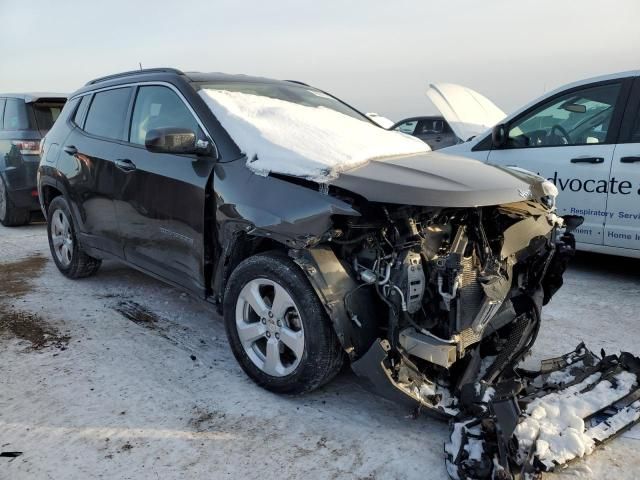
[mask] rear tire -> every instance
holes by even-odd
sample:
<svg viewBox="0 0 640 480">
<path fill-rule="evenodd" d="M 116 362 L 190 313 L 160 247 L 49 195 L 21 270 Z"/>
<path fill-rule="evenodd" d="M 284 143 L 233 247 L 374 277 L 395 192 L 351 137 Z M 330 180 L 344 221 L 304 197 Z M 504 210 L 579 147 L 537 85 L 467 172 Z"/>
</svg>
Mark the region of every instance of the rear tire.
<svg viewBox="0 0 640 480">
<path fill-rule="evenodd" d="M 72 279 L 84 278 L 96 274 L 101 264 L 101 260 L 92 257 L 85 253 L 78 240 L 68 203 L 62 195 L 53 199 L 48 208 L 47 221 L 47 233 L 52 256 L 57 267 L 62 274 Z"/>
<path fill-rule="evenodd" d="M 260 386 L 275 393 L 299 394 L 314 390 L 331 380 L 343 366 L 344 354 L 328 317 L 317 295 L 299 266 L 285 255 L 277 251 L 251 257 L 243 261 L 233 272 L 227 284 L 224 301 L 224 318 L 227 335 L 235 357 L 246 374 Z"/>
<path fill-rule="evenodd" d="M 19 226 L 28 224 L 30 220 L 30 211 L 26 209 L 17 208 L 11 200 L 8 193 L 4 180 L 0 175 L 0 223 L 7 227 Z"/>
</svg>

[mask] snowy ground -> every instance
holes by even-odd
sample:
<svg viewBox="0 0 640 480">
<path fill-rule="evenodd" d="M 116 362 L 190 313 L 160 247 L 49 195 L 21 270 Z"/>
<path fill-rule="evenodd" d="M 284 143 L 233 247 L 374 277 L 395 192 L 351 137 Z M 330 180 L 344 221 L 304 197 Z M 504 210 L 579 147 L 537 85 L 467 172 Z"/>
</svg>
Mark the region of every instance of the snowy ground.
<svg viewBox="0 0 640 480">
<path fill-rule="evenodd" d="M 364 390 L 348 370 L 321 391 L 295 398 L 276 396 L 253 385 L 237 366 L 226 343 L 222 322 L 210 307 L 129 268 L 108 261 L 94 278 L 73 282 L 61 276 L 50 259 L 43 224 L 14 229 L 0 228 L 0 452 L 23 451 L 16 459 L 0 457 L 0 479 L 80 479 L 95 478 L 202 479 L 235 478 L 408 479 L 425 480 L 446 478 L 441 451 L 449 428 L 444 423 L 425 417 L 411 418 L 410 413 Z M 640 352 L 640 261 L 584 254 L 577 258 L 562 290 L 544 312 L 545 322 L 533 356 L 540 359 L 569 351 L 583 338 L 593 350 Z M 586 478 L 636 479 L 640 470 L 640 427 L 562 473 L 549 479 L 575 475 Z"/>
</svg>

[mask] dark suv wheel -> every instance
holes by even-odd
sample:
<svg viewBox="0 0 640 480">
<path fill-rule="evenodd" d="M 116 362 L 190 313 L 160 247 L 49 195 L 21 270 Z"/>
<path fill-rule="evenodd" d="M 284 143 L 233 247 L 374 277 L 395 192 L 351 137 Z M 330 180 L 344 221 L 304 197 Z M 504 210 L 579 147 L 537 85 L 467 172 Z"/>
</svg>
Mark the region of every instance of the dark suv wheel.
<svg viewBox="0 0 640 480">
<path fill-rule="evenodd" d="M 50 249 L 53 259 L 61 273 L 68 277 L 73 279 L 87 277 L 96 273 L 101 264 L 101 260 L 93 258 L 84 252 L 78 240 L 67 201 L 61 195 L 52 200 L 48 208 L 47 221 L 47 231 Z"/>
<path fill-rule="evenodd" d="M 235 269 L 228 282 L 224 302 L 224 317 L 227 334 L 233 353 L 243 369 L 257 384 L 269 390 L 280 393 L 298 394 L 315 389 L 332 379 L 342 366 L 344 354 L 327 316 L 315 292 L 298 266 L 283 253 L 267 253 L 248 258 Z"/>
<path fill-rule="evenodd" d="M 28 210 L 15 207 L 8 194 L 4 180 L 0 176 L 0 222 L 3 225 L 8 227 L 24 225 L 30 222 L 30 211 Z"/>
</svg>

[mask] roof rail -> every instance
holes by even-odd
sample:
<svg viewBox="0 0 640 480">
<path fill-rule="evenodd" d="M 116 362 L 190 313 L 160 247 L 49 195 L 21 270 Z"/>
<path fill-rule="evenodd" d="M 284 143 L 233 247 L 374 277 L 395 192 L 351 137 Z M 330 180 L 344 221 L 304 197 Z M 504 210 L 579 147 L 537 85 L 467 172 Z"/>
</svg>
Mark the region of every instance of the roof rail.
<svg viewBox="0 0 640 480">
<path fill-rule="evenodd" d="M 311 86 L 305 83 L 300 81 L 287 79 L 288 80 L 284 80 L 284 81 L 297 84 L 308 87 L 310 87 Z"/>
<path fill-rule="evenodd" d="M 101 82 L 118 78 L 128 76 L 139 74 L 152 73 L 172 73 L 180 75 L 185 75 L 181 70 L 173 68 L 150 68 L 148 69 L 142 69 L 123 72 L 109 75 L 97 78 L 90 81 L 86 83 L 87 86 L 95 84 Z"/>
</svg>

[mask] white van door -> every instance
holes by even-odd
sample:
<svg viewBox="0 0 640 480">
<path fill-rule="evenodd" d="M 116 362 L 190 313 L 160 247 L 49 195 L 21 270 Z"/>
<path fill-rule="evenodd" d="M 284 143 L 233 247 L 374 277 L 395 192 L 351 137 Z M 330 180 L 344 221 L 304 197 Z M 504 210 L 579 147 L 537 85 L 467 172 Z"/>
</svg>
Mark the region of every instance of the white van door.
<svg viewBox="0 0 640 480">
<path fill-rule="evenodd" d="M 602 245 L 604 240 L 604 228 L 607 215 L 607 199 L 611 187 L 610 174 L 619 124 L 624 110 L 620 98 L 626 95 L 626 89 L 623 89 L 624 79 L 582 86 L 561 92 L 533 106 L 507 124 L 508 138 L 503 148 L 496 149 L 489 145 L 488 163 L 520 167 L 537 173 L 553 181 L 559 190 L 558 203 L 559 215 L 571 214 L 584 216 L 586 222 L 574 233 L 578 242 Z"/>
<path fill-rule="evenodd" d="M 629 249 L 640 250 L 640 79 L 636 79 L 633 92 L 632 92 L 621 130 L 619 143 L 616 147 L 613 158 L 610 182 L 613 188 L 609 193 L 607 209 L 609 213 L 605 226 L 604 244 L 609 246 Z"/>
</svg>

